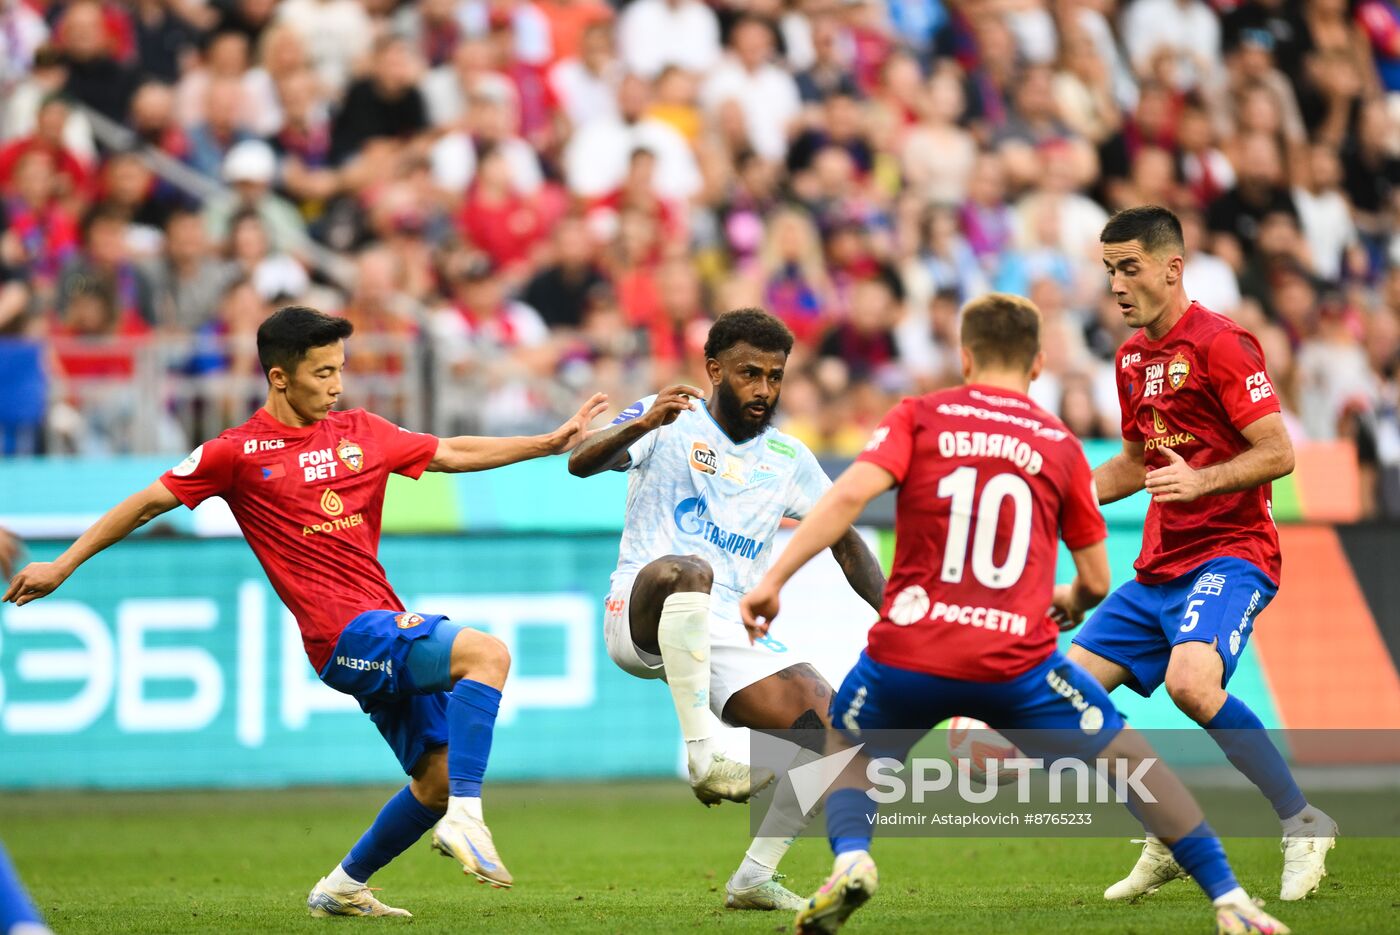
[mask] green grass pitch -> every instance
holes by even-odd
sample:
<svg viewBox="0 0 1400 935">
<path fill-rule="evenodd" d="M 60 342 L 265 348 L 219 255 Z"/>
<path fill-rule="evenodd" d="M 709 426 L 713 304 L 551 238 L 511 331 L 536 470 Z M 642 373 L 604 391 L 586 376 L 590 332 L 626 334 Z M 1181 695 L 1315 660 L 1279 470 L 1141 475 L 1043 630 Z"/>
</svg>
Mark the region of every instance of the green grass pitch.
<svg viewBox="0 0 1400 935">
<path fill-rule="evenodd" d="M 477 885 L 429 850 L 426 838 L 373 879 L 387 901 L 416 913 L 408 920 L 312 920 L 303 902 L 315 880 L 335 864 L 392 790 L 367 788 L 162 794 L 44 793 L 0 796 L 0 833 L 50 923 L 58 933 L 289 932 L 401 929 L 406 933 L 685 932 L 773 933 L 790 930 L 790 914 L 735 912 L 723 909 L 723 884 L 747 847 L 747 812 L 740 806 L 703 809 L 679 781 L 617 784 L 488 786 L 485 813 L 518 886 L 510 892 Z M 847 927 L 853 933 L 1209 933 L 1214 917 L 1195 886 L 1179 882 L 1137 905 L 1105 904 L 1100 891 L 1130 867 L 1138 848 L 1124 839 L 961 839 L 876 841 L 882 889 Z M 1276 898 L 1281 859 L 1277 840 L 1229 840 L 1226 844 L 1242 883 L 1299 933 L 1400 933 L 1400 840 L 1342 838 L 1319 895 L 1301 904 L 1281 904 Z M 805 895 L 819 885 L 830 864 L 824 840 L 806 839 L 797 842 L 784 864 L 792 887 Z M 1393 797 L 1375 806 L 1395 809 Z"/>
</svg>

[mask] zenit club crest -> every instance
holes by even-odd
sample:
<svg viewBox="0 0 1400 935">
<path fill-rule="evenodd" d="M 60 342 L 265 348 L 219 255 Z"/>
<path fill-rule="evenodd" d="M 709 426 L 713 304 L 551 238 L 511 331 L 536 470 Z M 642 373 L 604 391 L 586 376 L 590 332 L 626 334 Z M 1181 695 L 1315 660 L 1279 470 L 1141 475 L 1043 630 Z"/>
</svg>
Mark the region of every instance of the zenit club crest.
<svg viewBox="0 0 1400 935">
<path fill-rule="evenodd" d="M 1174 392 L 1180 389 L 1189 377 L 1191 369 L 1190 363 L 1183 353 L 1179 352 L 1167 365 L 1167 377 L 1170 388 Z"/>
<path fill-rule="evenodd" d="M 357 443 L 342 438 L 336 449 L 336 456 L 350 471 L 359 472 L 364 465 L 364 457 L 362 449 Z"/>
</svg>

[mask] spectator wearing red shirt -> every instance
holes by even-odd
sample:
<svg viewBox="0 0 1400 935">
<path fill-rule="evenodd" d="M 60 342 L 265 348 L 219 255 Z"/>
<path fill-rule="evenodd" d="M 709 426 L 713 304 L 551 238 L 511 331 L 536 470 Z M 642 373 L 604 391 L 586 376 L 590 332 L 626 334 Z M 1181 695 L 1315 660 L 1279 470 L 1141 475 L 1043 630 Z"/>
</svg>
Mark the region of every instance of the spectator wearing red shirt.
<svg viewBox="0 0 1400 935">
<path fill-rule="evenodd" d="M 528 263 L 545 234 L 545 225 L 537 195 L 521 195 L 514 187 L 510 163 L 502 150 L 487 145 L 479 152 L 477 171 L 465 198 L 460 216 L 460 228 L 464 237 L 486 255 L 508 280 L 518 280 L 528 268 Z"/>
<path fill-rule="evenodd" d="M 52 155 L 47 150 L 33 149 L 23 155 L 14 170 L 0 212 L 0 264 L 25 272 L 32 286 L 52 288 L 62 267 L 78 249 L 78 224 L 57 199 L 57 176 Z"/>
<path fill-rule="evenodd" d="M 149 334 L 149 325 L 130 310 L 120 308 L 116 283 L 108 278 L 83 274 L 74 279 L 66 301 L 62 306 L 62 318 L 51 327 L 55 359 L 60 373 L 67 378 L 96 378 L 129 379 L 135 372 L 135 353 L 140 339 Z"/>
<path fill-rule="evenodd" d="M 655 222 L 658 234 L 651 261 L 659 260 L 665 242 L 682 240 L 686 233 L 682 213 L 678 206 L 660 197 L 656 192 L 655 180 L 656 154 L 647 149 L 638 147 L 631 154 L 626 175 L 619 189 L 591 201 L 587 212 L 590 219 L 610 226 L 613 220 L 627 212 L 636 212 L 646 215 Z"/>
<path fill-rule="evenodd" d="M 65 196 L 84 194 L 90 174 L 80 159 L 64 145 L 63 134 L 70 112 L 69 104 L 61 97 L 54 95 L 43 100 L 37 115 L 34 132 L 28 136 L 14 140 L 0 148 L 0 191 L 8 190 L 20 160 L 31 152 L 42 152 L 49 156 L 59 174 L 61 194 Z"/>
</svg>

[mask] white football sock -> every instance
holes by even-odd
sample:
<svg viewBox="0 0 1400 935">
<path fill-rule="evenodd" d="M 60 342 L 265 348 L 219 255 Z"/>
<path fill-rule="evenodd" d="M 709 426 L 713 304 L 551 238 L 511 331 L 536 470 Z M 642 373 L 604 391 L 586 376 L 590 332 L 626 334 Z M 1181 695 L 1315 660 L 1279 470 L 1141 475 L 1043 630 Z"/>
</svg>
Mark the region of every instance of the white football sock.
<svg viewBox="0 0 1400 935">
<path fill-rule="evenodd" d="M 482 801 L 479 796 L 451 796 L 449 800 L 448 815 L 464 814 L 478 821 L 483 821 Z"/>
<path fill-rule="evenodd" d="M 326 884 L 329 889 L 338 892 L 356 891 L 365 885 L 365 881 L 358 881 L 349 876 L 340 863 L 325 879 Z"/>
<path fill-rule="evenodd" d="M 833 873 L 839 873 L 843 872 L 854 864 L 861 860 L 871 858 L 867 850 L 856 850 L 843 853 L 835 857 L 833 864 Z"/>
<path fill-rule="evenodd" d="M 713 740 L 714 721 L 709 712 L 710 693 L 709 594 L 704 592 L 677 592 L 665 598 L 659 621 L 657 639 L 681 730 L 691 763 L 696 764 L 698 752 L 708 754 L 709 742 Z"/>
<path fill-rule="evenodd" d="M 1317 821 L 1318 811 L 1310 805 L 1306 805 L 1302 810 L 1286 819 L 1280 820 L 1284 836 L 1297 836 L 1304 832 Z"/>
<path fill-rule="evenodd" d="M 734 883 L 739 887 L 750 886 L 771 878 L 776 871 L 780 861 L 811 817 L 803 815 L 788 775 L 792 770 L 820 759 L 822 754 L 804 748 L 798 752 L 778 782 L 772 802 L 742 864 L 734 876 Z"/>
<path fill-rule="evenodd" d="M 1218 897 L 1213 900 L 1213 906 L 1220 907 L 1238 905 L 1253 905 L 1252 901 L 1245 890 L 1241 887 L 1237 887 Z"/>
</svg>

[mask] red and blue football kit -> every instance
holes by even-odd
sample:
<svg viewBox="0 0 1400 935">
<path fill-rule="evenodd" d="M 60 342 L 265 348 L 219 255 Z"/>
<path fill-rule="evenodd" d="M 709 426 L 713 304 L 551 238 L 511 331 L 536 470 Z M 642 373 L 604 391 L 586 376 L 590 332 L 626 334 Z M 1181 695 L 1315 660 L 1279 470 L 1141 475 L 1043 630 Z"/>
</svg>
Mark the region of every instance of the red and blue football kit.
<svg viewBox="0 0 1400 935">
<path fill-rule="evenodd" d="M 380 417 L 362 410 L 331 411 L 325 419 L 309 427 L 288 427 L 260 408 L 248 421 L 199 446 L 186 460 L 160 477 L 165 486 L 189 509 L 214 496 L 224 498 L 275 590 L 298 623 L 308 657 L 319 672 L 324 667 L 343 629 L 358 614 L 372 609 L 406 610 L 388 583 L 377 555 L 385 490 L 390 472 L 416 478 L 423 473 L 437 450 L 437 437 L 404 431 Z"/>
<path fill-rule="evenodd" d="M 1163 681 L 1172 646 L 1186 641 L 1215 642 L 1229 681 L 1256 617 L 1276 594 L 1281 565 L 1278 535 L 1271 514 L 1271 485 L 1267 483 L 1239 492 L 1209 495 L 1187 503 L 1149 503 L 1135 581 L 1122 586 L 1093 615 L 1073 642 L 1130 670 L 1130 687 L 1147 696 Z M 1141 330 L 1122 345 L 1116 365 L 1124 439 L 1143 443 L 1147 472 L 1170 464 L 1162 448 L 1171 448 L 1196 470 L 1227 461 L 1250 448 L 1243 431 L 1259 419 L 1280 411 L 1259 343 L 1248 331 L 1195 303 L 1161 340 L 1153 340 Z"/>
<path fill-rule="evenodd" d="M 334 689 L 356 697 L 408 773 L 428 749 L 448 743 L 447 691 L 452 688 L 447 661 L 456 627 L 440 615 L 409 613 L 392 589 L 377 558 L 384 495 L 390 472 L 416 478 L 429 466 L 439 443 L 433 435 L 408 432 L 364 410 L 331 411 L 325 419 L 308 427 L 286 426 L 261 408 L 248 421 L 201 445 L 160 480 L 190 509 L 211 496 L 224 498 L 279 597 L 297 620 L 308 657 L 323 680 Z"/>
<path fill-rule="evenodd" d="M 1049 618 L 1060 539 L 1072 550 L 1088 548 L 1107 538 L 1083 449 L 1061 422 L 1021 393 L 976 384 L 904 400 L 885 419 L 858 460 L 886 469 L 898 484 L 895 557 L 879 621 L 871 628 L 868 647 L 839 690 L 831 708 L 834 723 L 870 742 L 869 729 L 926 729 L 955 714 L 979 718 L 1013 735 L 1028 754 L 1094 755 L 1115 735 L 1122 722 L 1101 686 L 1056 650 L 1058 626 Z M 884 754 L 902 756 L 904 751 L 883 749 Z"/>
</svg>

